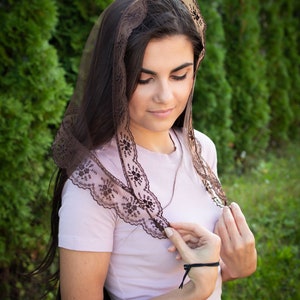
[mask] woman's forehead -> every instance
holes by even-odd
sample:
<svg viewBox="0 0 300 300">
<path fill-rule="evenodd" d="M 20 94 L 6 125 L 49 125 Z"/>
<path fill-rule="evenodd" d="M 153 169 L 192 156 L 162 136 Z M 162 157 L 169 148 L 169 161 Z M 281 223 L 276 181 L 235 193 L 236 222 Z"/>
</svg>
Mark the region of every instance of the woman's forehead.
<svg viewBox="0 0 300 300">
<path fill-rule="evenodd" d="M 167 36 L 163 38 L 150 40 L 145 50 L 143 61 L 143 68 L 152 69 L 162 64 L 171 68 L 175 68 L 184 63 L 189 62 L 193 62 L 194 53 L 192 44 L 188 37 L 184 35 L 174 35 L 170 36 Z"/>
</svg>

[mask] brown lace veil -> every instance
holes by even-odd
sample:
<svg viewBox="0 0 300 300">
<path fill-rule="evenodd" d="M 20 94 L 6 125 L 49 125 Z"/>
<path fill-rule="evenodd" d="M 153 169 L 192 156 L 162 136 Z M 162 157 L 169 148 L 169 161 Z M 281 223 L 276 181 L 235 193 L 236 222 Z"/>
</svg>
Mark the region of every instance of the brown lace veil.
<svg viewBox="0 0 300 300">
<path fill-rule="evenodd" d="M 156 238 L 165 238 L 163 229 L 169 224 L 163 215 L 163 210 L 158 199 L 150 190 L 148 178 L 138 160 L 134 139 L 129 129 L 129 124 L 126 69 L 124 59 L 128 40 L 133 30 L 141 24 L 147 15 L 147 5 L 152 0 L 126 0 L 127 6 L 123 7 L 115 34 L 112 52 L 111 92 L 112 98 L 112 118 L 119 121 L 115 122 L 114 134 L 118 147 L 120 161 L 126 182 L 122 181 L 107 170 L 95 152 L 95 146 L 91 140 L 90 132 L 84 121 L 79 122 L 82 102 L 88 89 L 88 78 L 91 67 L 97 57 L 95 46 L 98 41 L 98 36 L 102 31 L 102 23 L 106 22 L 109 17 L 107 10 L 99 17 L 90 34 L 83 52 L 76 88 L 72 97 L 53 145 L 53 156 L 56 163 L 61 169 L 65 169 L 72 182 L 81 188 L 88 189 L 96 202 L 106 208 L 115 209 L 120 218 L 133 225 L 141 225 L 146 232 Z M 226 205 L 226 197 L 216 176 L 201 157 L 201 146 L 195 139 L 192 124 L 192 90 L 185 112 L 183 127 L 193 160 L 195 168 L 201 178 L 203 183 L 216 205 L 221 206 Z M 203 48 L 198 58 L 197 70 L 204 56 L 205 50 L 205 25 L 196 0 L 165 0 L 185 5 L 193 20 L 202 42 Z M 117 0 L 112 5 L 118 7 L 123 0 Z M 78 128 L 86 134 L 78 136 Z"/>
</svg>

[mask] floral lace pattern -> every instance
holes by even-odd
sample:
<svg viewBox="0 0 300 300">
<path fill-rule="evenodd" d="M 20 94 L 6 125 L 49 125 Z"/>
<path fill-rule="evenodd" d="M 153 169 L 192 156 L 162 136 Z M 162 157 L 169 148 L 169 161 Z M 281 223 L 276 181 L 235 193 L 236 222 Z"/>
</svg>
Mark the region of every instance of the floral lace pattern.
<svg viewBox="0 0 300 300">
<path fill-rule="evenodd" d="M 203 49 L 200 54 L 198 60 L 198 65 L 204 57 L 205 53 L 205 35 L 206 25 L 200 11 L 198 4 L 196 0 L 181 0 L 185 5 L 188 9 L 194 21 L 196 27 L 200 35 L 202 41 L 203 47 Z"/>
<path fill-rule="evenodd" d="M 125 221 L 133 225 L 141 225 L 147 233 L 156 238 L 166 238 L 163 229 L 169 225 L 168 221 L 162 215 L 162 208 L 157 198 L 149 189 L 145 188 L 145 182 L 143 177 L 139 170 L 134 163 L 128 163 L 128 169 L 133 171 L 134 175 L 129 175 L 129 182 L 134 185 L 134 189 L 119 180 L 105 168 L 94 153 L 92 157 L 85 160 L 78 166 L 70 178 L 74 184 L 81 188 L 89 190 L 93 198 L 98 204 L 111 209 L 115 209 L 119 217 Z M 146 186 L 149 186 L 147 181 Z"/>
</svg>

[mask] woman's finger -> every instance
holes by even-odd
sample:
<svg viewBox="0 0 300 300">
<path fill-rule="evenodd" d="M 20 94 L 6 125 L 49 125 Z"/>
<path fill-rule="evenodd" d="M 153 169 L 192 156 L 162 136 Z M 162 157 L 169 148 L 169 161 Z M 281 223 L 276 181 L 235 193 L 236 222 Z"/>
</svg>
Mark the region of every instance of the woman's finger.
<svg viewBox="0 0 300 300">
<path fill-rule="evenodd" d="M 235 220 L 236 225 L 239 231 L 241 236 L 247 235 L 250 231 L 250 229 L 246 221 L 245 217 L 240 208 L 238 204 L 233 202 L 231 205 L 230 204 L 232 214 Z"/>
<path fill-rule="evenodd" d="M 180 235 L 175 229 L 168 227 L 164 229 L 167 236 L 176 248 L 181 254 L 181 255 L 190 249 L 188 247 L 187 245 Z"/>
<path fill-rule="evenodd" d="M 223 215 L 222 215 L 216 224 L 214 232 L 221 238 L 222 242 L 222 248 L 225 245 L 229 245 L 231 241 L 230 239 L 230 235 L 228 233 L 227 228 L 225 224 Z"/>
<path fill-rule="evenodd" d="M 206 228 L 194 223 L 190 223 L 176 222 L 177 223 L 172 223 L 170 224 L 172 228 L 174 228 L 180 233 L 183 235 L 186 234 L 191 234 L 189 235 L 199 240 L 204 239 L 206 243 L 207 240 L 214 239 L 213 233 L 211 232 L 207 229 Z"/>
<path fill-rule="evenodd" d="M 240 236 L 240 233 L 237 226 L 236 221 L 229 207 L 224 207 L 223 210 L 223 215 L 222 215 L 224 223 L 226 227 L 227 233 L 229 237 L 230 240 L 234 243 L 235 243 L 239 240 Z"/>
</svg>

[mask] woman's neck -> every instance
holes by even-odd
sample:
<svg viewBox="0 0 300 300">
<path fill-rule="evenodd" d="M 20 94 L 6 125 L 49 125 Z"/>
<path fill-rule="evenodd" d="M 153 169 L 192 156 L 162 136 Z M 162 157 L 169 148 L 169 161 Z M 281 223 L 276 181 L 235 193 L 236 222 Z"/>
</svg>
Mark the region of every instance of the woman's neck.
<svg viewBox="0 0 300 300">
<path fill-rule="evenodd" d="M 145 131 L 135 130 L 132 128 L 130 129 L 133 135 L 135 143 L 140 146 L 146 149 L 151 151 L 160 153 L 169 154 L 175 151 L 176 149 L 174 142 L 172 139 L 169 131 L 159 132 L 155 132 L 144 130 Z"/>
</svg>

